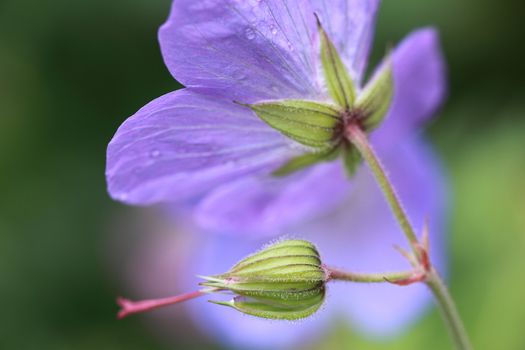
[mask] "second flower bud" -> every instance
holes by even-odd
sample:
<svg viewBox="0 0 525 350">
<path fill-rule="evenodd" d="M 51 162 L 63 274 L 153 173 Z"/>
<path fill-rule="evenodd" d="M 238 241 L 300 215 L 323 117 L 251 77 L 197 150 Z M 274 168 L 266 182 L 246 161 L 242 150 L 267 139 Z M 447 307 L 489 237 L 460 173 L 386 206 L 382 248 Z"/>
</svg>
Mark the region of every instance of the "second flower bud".
<svg viewBox="0 0 525 350">
<path fill-rule="evenodd" d="M 225 273 L 217 276 L 203 277 L 206 281 L 200 284 L 215 291 L 228 291 L 234 294 L 233 299 L 225 302 L 213 301 L 214 303 L 231 307 L 241 312 L 255 316 L 272 319 L 296 320 L 307 317 L 316 312 L 324 302 L 325 296 L 325 287 L 327 280 L 327 274 L 322 265 L 320 256 L 316 248 L 312 243 L 301 240 L 285 240 L 269 245 L 256 253 L 242 260 Z"/>
</svg>

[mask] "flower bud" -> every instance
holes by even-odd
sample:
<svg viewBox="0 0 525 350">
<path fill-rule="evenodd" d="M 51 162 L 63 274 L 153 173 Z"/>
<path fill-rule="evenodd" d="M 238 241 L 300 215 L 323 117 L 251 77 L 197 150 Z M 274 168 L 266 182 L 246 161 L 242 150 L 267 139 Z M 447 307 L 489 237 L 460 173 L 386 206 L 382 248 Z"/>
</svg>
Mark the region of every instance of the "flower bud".
<svg viewBox="0 0 525 350">
<path fill-rule="evenodd" d="M 322 265 L 319 254 L 315 246 L 307 241 L 299 240 L 284 240 L 268 246 L 256 253 L 244 259 L 231 268 L 228 272 L 217 276 L 203 277 L 206 281 L 200 284 L 216 291 L 229 291 L 235 295 L 232 300 L 225 302 L 211 301 L 214 303 L 231 307 L 241 312 L 262 318 L 275 319 L 295 320 L 307 317 L 317 311 L 324 301 L 327 275 Z"/>
</svg>

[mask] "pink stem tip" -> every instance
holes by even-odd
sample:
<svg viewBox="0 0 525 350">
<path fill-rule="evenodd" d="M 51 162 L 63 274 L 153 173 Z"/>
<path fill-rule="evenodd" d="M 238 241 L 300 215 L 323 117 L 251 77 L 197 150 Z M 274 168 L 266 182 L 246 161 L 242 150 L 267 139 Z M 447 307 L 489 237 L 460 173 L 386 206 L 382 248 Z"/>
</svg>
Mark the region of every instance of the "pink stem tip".
<svg viewBox="0 0 525 350">
<path fill-rule="evenodd" d="M 166 306 L 189 300 L 199 297 L 205 294 L 206 292 L 198 291 L 188 293 L 176 296 L 166 298 L 145 300 L 139 301 L 132 301 L 121 297 L 117 298 L 117 303 L 121 308 L 117 315 L 117 319 L 122 319 L 126 317 L 131 314 L 145 312 Z"/>
</svg>

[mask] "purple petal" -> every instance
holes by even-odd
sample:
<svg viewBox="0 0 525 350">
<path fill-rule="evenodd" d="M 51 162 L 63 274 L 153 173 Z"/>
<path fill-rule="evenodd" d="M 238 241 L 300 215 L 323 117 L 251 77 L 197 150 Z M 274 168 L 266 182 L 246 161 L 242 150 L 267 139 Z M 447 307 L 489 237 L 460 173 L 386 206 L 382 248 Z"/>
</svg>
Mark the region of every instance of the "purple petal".
<svg viewBox="0 0 525 350">
<path fill-rule="evenodd" d="M 382 126 L 373 134 L 373 138 L 379 142 L 378 147 L 387 148 L 418 128 L 434 114 L 443 101 L 447 91 L 446 70 L 445 63 L 441 53 L 438 34 L 436 30 L 427 28 L 416 31 L 409 35 L 395 50 L 392 57 L 394 70 L 394 98 L 389 112 Z"/>
<path fill-rule="evenodd" d="M 379 0 L 311 0 L 315 12 L 319 15 L 324 28 L 327 32 L 338 50 L 356 83 L 360 85 L 362 76 L 366 68 L 369 53 L 372 42 L 377 11 L 379 6 Z"/>
<path fill-rule="evenodd" d="M 307 319 L 295 322 L 268 320 L 242 314 L 236 310 L 207 303 L 203 301 L 187 304 L 195 323 L 224 344 L 240 349 L 289 349 L 302 344 L 306 345 L 317 337 L 322 336 L 330 325 L 328 321 L 334 311 L 332 303 L 325 303 L 319 312 Z M 189 287 L 199 281 L 194 278 L 187 278 L 193 274 L 220 274 L 228 270 L 237 262 L 246 256 L 255 252 L 269 241 L 262 240 L 232 239 L 228 237 L 217 235 L 205 235 L 189 264 L 190 269 L 185 277 L 180 277 Z M 231 296 L 223 296 L 214 294 L 204 298 L 212 300 L 230 300 Z"/>
<path fill-rule="evenodd" d="M 330 210 L 346 196 L 351 186 L 339 160 L 331 163 L 321 164 L 296 174 L 281 178 L 274 177 L 258 178 L 252 178 L 224 185 L 211 193 L 200 205 L 197 209 L 197 217 L 201 225 L 210 229 L 225 232 L 246 232 L 275 235 L 280 233 L 295 222 L 315 217 Z"/>
<path fill-rule="evenodd" d="M 410 265 L 392 246 L 397 244 L 408 249 L 407 242 L 372 177 L 367 171 L 362 171 L 354 181 L 355 191 L 346 204 L 341 206 L 338 212 L 331 215 L 314 225 L 310 225 L 299 231 L 307 233 L 307 238 L 318 244 L 325 263 L 357 272 L 385 272 L 411 269 Z M 438 269 L 443 270 L 445 266 L 445 242 L 444 222 L 446 189 L 442 175 L 434 156 L 422 142 L 410 142 L 402 147 L 396 149 L 395 157 L 384 158 L 385 165 L 416 230 L 421 231 L 426 217 L 430 219 L 431 256 Z M 386 335 L 393 334 L 405 327 L 429 305 L 431 298 L 424 285 L 415 285 L 404 287 L 384 284 L 378 285 L 349 284 L 341 282 L 331 286 L 331 294 L 339 308 L 344 311 L 357 328 L 374 335 Z"/>
<path fill-rule="evenodd" d="M 198 195 L 216 186 L 239 176 L 266 173 L 273 170 L 291 154 L 288 141 L 277 132 L 267 126 L 248 109 L 226 100 L 184 89 L 163 96 L 152 102 L 140 110 L 120 127 L 108 147 L 106 175 L 110 194 L 116 199 L 133 204 L 148 204 L 164 201 L 172 201 Z"/>
<path fill-rule="evenodd" d="M 299 6 L 290 6 L 290 1 L 286 2 L 278 1 L 282 5 L 276 6 L 277 1 L 250 1 L 216 0 L 201 1 L 187 0 L 175 0 L 173 4 L 170 17 L 160 30 L 159 36 L 164 59 L 173 76 L 186 86 L 204 86 L 217 89 L 231 98 L 247 102 L 264 99 L 310 97 L 318 95 L 319 89 L 315 81 L 315 66 L 311 48 L 314 44 L 313 27 L 303 23 L 310 23 Z M 292 15 L 287 15 L 286 6 Z"/>
<path fill-rule="evenodd" d="M 203 86 L 217 89 L 217 93 L 244 102 L 251 102 L 267 99 L 296 98 L 324 98 L 318 79 L 319 71 L 317 62 L 319 58 L 318 34 L 315 22 L 314 12 L 320 16 L 352 72 L 358 81 L 366 61 L 378 0 L 372 0 L 286 0 L 247 1 L 229 0 L 175 0 L 168 20 L 160 30 L 159 37 L 165 62 L 174 77 L 188 87 Z"/>
</svg>

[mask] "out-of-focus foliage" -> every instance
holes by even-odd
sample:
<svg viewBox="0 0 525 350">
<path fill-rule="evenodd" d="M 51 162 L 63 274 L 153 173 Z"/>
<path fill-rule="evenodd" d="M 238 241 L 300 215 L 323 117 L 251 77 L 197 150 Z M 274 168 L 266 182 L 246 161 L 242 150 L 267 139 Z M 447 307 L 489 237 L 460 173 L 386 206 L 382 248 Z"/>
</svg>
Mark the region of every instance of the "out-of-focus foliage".
<svg viewBox="0 0 525 350">
<path fill-rule="evenodd" d="M 2 303 L 0 322 L 0 349 L 128 349 L 175 348 L 155 336 L 155 331 L 143 324 L 140 317 L 116 323 L 114 297 L 122 288 L 120 278 L 109 266 L 111 222 L 116 217 L 132 210 L 111 202 L 105 191 L 104 162 L 106 144 L 122 120 L 153 98 L 178 87 L 164 68 L 156 40 L 156 30 L 167 15 L 170 1 L 131 0 L 127 1 L 3 0 L 0 5 L 0 296 Z M 522 16 L 525 5 L 519 0 L 399 0 L 384 2 L 379 19 L 378 38 L 373 56 L 377 62 L 384 52 L 383 48 L 417 26 L 432 24 L 439 27 L 450 67 L 451 89 L 449 102 L 428 130 L 447 167 L 452 189 L 450 208 L 451 286 L 477 349 L 525 349 L 525 308 L 523 304 L 525 252 L 525 98 L 522 38 Z M 369 340 L 351 331 L 348 325 L 334 321 L 333 330 L 322 343 L 311 347 L 326 349 L 447 349 L 450 344 L 437 313 L 433 310 L 415 327 L 398 339 Z M 187 322 L 173 325 L 173 333 L 180 334 L 182 348 L 210 348 Z"/>
</svg>

